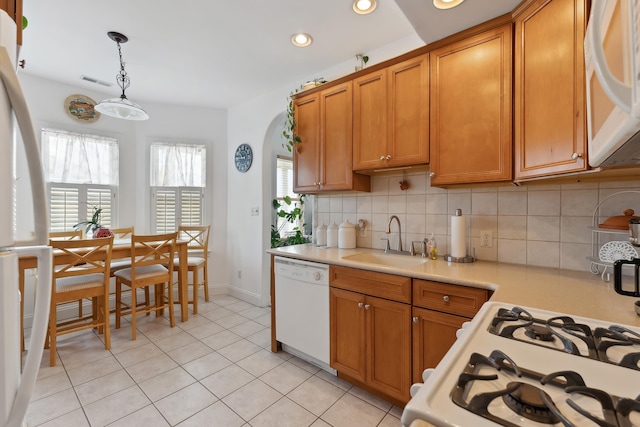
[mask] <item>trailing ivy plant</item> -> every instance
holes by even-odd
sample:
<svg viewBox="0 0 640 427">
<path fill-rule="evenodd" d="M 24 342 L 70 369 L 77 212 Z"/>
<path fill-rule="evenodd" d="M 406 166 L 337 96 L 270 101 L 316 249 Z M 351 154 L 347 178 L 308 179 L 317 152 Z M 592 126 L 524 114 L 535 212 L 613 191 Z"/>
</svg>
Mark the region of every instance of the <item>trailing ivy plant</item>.
<svg viewBox="0 0 640 427">
<path fill-rule="evenodd" d="M 290 152 L 292 152 L 296 144 L 301 143 L 302 141 L 301 137 L 295 133 L 296 125 L 294 111 L 294 104 L 291 96 L 303 89 L 305 85 L 300 85 L 300 87 L 292 91 L 288 99 L 288 103 L 286 111 L 286 120 L 282 134 L 285 141 L 282 146 Z M 316 78 L 306 84 L 313 83 L 317 86 L 327 81 L 322 78 Z"/>
<path fill-rule="evenodd" d="M 271 247 L 274 248 L 285 246 L 308 243 L 310 240 L 302 234 L 302 230 L 297 225 L 294 229 L 294 234 L 284 236 L 280 235 L 286 223 L 296 224 L 303 220 L 303 212 L 302 208 L 306 194 L 300 194 L 299 206 L 297 202 L 291 206 L 293 202 L 289 196 L 285 196 L 282 203 L 277 199 L 273 199 L 272 204 L 278 218 L 283 218 L 287 221 L 283 223 L 277 228 L 275 224 L 271 226 Z M 304 227 L 304 222 L 301 227 Z"/>
</svg>

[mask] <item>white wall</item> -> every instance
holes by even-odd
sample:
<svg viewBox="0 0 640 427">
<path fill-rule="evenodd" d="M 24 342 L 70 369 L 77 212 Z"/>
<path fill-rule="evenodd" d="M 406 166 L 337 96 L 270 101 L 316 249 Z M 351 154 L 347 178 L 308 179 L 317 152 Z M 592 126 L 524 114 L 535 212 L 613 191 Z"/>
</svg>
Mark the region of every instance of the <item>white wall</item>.
<svg viewBox="0 0 640 427">
<path fill-rule="evenodd" d="M 227 253 L 229 261 L 229 272 L 230 294 L 259 305 L 269 305 L 269 267 L 270 257 L 265 252 L 270 246 L 271 201 L 274 196 L 272 187 L 274 146 L 273 138 L 279 123 L 284 123 L 281 118 L 287 106 L 289 94 L 307 80 L 321 77 L 327 80 L 331 80 L 353 72 L 356 64 L 354 52 L 354 57 L 332 68 L 320 71 L 316 74 L 271 92 L 229 109 L 228 160 L 229 175 L 228 210 L 228 236 Z M 404 39 L 371 52 L 365 52 L 370 58 L 369 65 L 384 61 L 414 49 L 425 44 L 416 36 Z M 243 174 L 236 171 L 233 162 L 233 155 L 238 145 L 246 142 L 252 146 L 255 159 L 263 159 L 253 163 L 250 170 Z M 250 216 L 250 207 L 260 207 L 260 216 Z"/>
<path fill-rule="evenodd" d="M 211 224 L 209 278 L 211 287 L 228 288 L 226 245 L 227 223 L 227 114 L 225 110 L 209 108 L 197 108 L 141 103 L 151 117 L 147 122 L 133 122 L 102 116 L 95 123 L 84 123 L 68 115 L 64 109 L 64 100 L 70 95 L 79 93 L 89 96 L 98 102 L 113 95 L 113 93 L 100 93 L 20 73 L 19 77 L 29 105 L 37 137 L 43 127 L 115 137 L 119 142 L 120 170 L 118 226 L 134 225 L 137 233 L 150 233 L 149 144 L 155 141 L 166 141 L 205 144 L 207 148 L 207 183 L 205 223 Z M 20 143 L 17 150 L 17 198 L 16 202 L 18 239 L 28 238 L 33 230 L 33 211 L 30 200 L 24 196 L 30 194 L 30 187 L 23 150 Z M 27 286 L 26 304 L 27 318 L 32 306 L 31 288 Z"/>
</svg>

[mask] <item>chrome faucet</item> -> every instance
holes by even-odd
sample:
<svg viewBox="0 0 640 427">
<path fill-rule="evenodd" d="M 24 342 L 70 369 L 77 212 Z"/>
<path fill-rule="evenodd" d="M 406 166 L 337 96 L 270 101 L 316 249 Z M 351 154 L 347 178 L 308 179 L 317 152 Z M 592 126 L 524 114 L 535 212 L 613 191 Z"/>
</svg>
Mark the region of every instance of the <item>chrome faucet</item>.
<svg viewBox="0 0 640 427">
<path fill-rule="evenodd" d="M 394 219 L 395 219 L 398 225 L 398 236 L 396 252 L 402 252 L 401 228 L 400 220 L 399 219 L 396 215 L 392 215 L 389 219 L 386 234 L 390 234 L 391 232 L 391 224 L 393 220 Z"/>
</svg>

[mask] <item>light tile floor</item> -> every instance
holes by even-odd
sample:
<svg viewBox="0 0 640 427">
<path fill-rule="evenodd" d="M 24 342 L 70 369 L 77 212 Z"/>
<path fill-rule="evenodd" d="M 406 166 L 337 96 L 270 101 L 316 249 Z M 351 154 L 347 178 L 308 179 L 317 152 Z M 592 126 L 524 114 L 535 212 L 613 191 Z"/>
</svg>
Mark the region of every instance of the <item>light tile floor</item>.
<svg viewBox="0 0 640 427">
<path fill-rule="evenodd" d="M 100 337 L 92 331 L 84 331 L 59 338 L 57 366 L 49 367 L 49 355 L 46 349 L 27 417 L 28 426 L 58 427 L 113 426 L 220 426 L 337 427 L 400 426 L 399 420 L 402 410 L 298 358 L 283 352 L 275 354 L 270 351 L 270 309 L 258 307 L 230 296 L 213 296 L 211 302 L 199 304 L 199 314 L 190 316 L 188 322 L 176 321 L 176 327 L 170 329 L 167 318 L 148 316 L 138 316 L 138 337 L 132 342 L 130 324 L 125 322 L 120 330 L 112 329 L 112 349 L 106 352 Z"/>
</svg>

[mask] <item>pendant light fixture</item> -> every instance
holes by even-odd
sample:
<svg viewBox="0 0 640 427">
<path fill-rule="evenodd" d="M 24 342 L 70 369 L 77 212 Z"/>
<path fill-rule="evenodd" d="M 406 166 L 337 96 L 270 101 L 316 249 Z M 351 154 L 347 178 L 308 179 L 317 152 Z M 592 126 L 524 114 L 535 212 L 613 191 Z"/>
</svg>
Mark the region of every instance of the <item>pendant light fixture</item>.
<svg viewBox="0 0 640 427">
<path fill-rule="evenodd" d="M 120 33 L 111 31 L 107 33 L 109 38 L 116 42 L 118 49 L 120 64 L 120 71 L 116 78 L 118 86 L 122 89 L 122 94 L 117 98 L 113 98 L 105 100 L 96 105 L 95 109 L 103 114 L 117 118 L 128 120 L 145 120 L 149 119 L 149 115 L 138 105 L 128 99 L 125 94 L 125 89 L 129 87 L 130 81 L 125 70 L 121 49 L 121 44 L 125 43 L 129 40 L 126 36 Z"/>
</svg>

